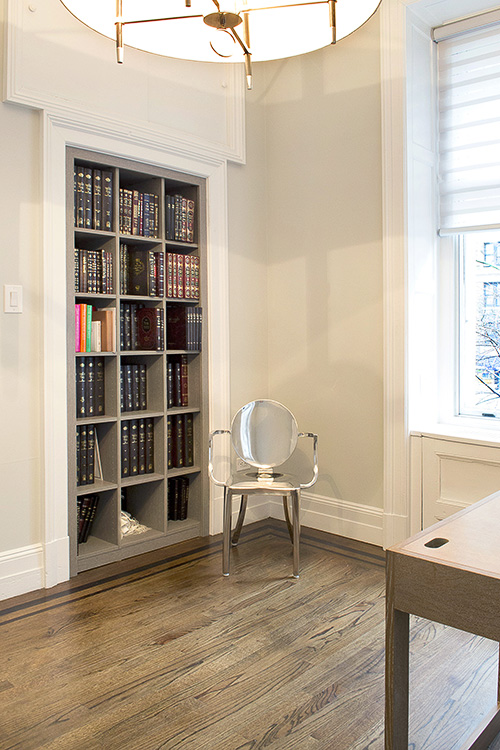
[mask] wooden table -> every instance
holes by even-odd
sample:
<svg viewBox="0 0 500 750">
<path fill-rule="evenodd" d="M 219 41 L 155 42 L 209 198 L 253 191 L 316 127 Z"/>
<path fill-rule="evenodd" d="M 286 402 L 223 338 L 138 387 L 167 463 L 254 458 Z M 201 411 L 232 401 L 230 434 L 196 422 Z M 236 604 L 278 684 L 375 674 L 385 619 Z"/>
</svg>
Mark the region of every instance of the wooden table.
<svg viewBox="0 0 500 750">
<path fill-rule="evenodd" d="M 409 656 L 409 614 L 415 615 L 500 642 L 500 492 L 497 492 L 387 550 L 386 598 L 386 693 L 385 750 L 408 750 Z M 472 750 L 486 750 L 500 729 L 500 677 L 496 706 L 462 747 Z"/>
</svg>

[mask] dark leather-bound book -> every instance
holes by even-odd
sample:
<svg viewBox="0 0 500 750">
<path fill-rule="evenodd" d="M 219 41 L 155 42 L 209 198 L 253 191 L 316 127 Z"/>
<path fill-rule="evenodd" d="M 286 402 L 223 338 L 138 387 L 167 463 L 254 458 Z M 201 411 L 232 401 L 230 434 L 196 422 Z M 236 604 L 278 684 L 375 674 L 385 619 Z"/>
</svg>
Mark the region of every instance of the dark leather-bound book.
<svg viewBox="0 0 500 750">
<path fill-rule="evenodd" d="M 127 351 L 131 350 L 132 346 L 131 331 L 131 305 L 127 303 L 122 304 L 123 312 L 123 349 Z"/>
<path fill-rule="evenodd" d="M 76 195 L 75 227 L 82 228 L 85 226 L 84 211 L 84 204 L 85 182 L 84 168 L 82 165 L 78 165 L 76 169 L 77 174 L 76 177 L 77 182 Z"/>
<path fill-rule="evenodd" d="M 81 425 L 80 430 L 80 442 L 79 461 L 80 469 L 79 476 L 80 476 L 79 487 L 87 484 L 87 425 Z"/>
<path fill-rule="evenodd" d="M 94 425 L 87 425 L 87 480 L 86 484 L 94 484 L 94 470 L 95 450 L 95 446 L 96 434 Z"/>
<path fill-rule="evenodd" d="M 180 355 L 181 375 L 181 385 L 180 402 L 180 406 L 185 407 L 189 406 L 188 381 L 188 360 L 187 355 Z"/>
<path fill-rule="evenodd" d="M 132 410 L 136 411 L 140 410 L 139 382 L 139 365 L 134 363 L 131 367 L 132 377 L 131 375 L 132 391 Z"/>
<path fill-rule="evenodd" d="M 77 487 L 81 485 L 80 473 L 81 469 L 80 448 L 80 428 L 78 425 L 76 428 L 76 485 Z"/>
<path fill-rule="evenodd" d="M 124 421 L 121 425 L 121 477 L 128 477 L 130 474 L 130 452 L 129 429 L 129 421 Z"/>
<path fill-rule="evenodd" d="M 93 228 L 97 230 L 102 230 L 102 173 L 100 169 L 93 169 Z"/>
<path fill-rule="evenodd" d="M 167 308 L 167 349 L 174 350 L 179 349 L 184 350 L 188 349 L 187 343 L 187 315 L 189 308 L 179 305 L 169 305 Z"/>
<path fill-rule="evenodd" d="M 177 358 L 174 362 L 174 406 L 181 406 L 182 392 L 182 376 L 181 361 Z"/>
<path fill-rule="evenodd" d="M 155 308 L 144 307 L 138 310 L 137 318 L 138 334 L 138 348 L 141 350 L 157 350 L 158 324 L 157 313 Z"/>
<path fill-rule="evenodd" d="M 165 257 L 163 252 L 156 252 L 155 255 L 156 272 L 157 282 L 157 296 L 163 297 L 165 294 Z"/>
<path fill-rule="evenodd" d="M 113 207 L 113 175 L 112 171 L 102 170 L 102 229 L 108 231 L 112 231 Z"/>
<path fill-rule="evenodd" d="M 189 479 L 186 477 L 180 477 L 179 508 L 179 512 L 178 514 L 179 520 L 185 520 L 188 515 L 189 486 Z"/>
<path fill-rule="evenodd" d="M 144 419 L 138 419 L 138 454 L 139 474 L 146 474 L 146 425 Z"/>
<path fill-rule="evenodd" d="M 144 250 L 129 248 L 128 254 L 129 266 L 128 293 L 133 295 L 142 296 L 147 296 L 149 293 L 149 275 L 150 271 L 149 266 L 149 252 Z"/>
<path fill-rule="evenodd" d="M 164 316 L 164 312 L 163 308 L 156 308 L 157 320 L 158 329 L 157 338 L 157 344 L 156 349 L 159 351 L 163 351 L 165 348 L 165 333 Z"/>
<path fill-rule="evenodd" d="M 129 424 L 130 454 L 130 475 L 133 476 L 139 474 L 139 439 L 138 420 L 130 420 Z"/>
<path fill-rule="evenodd" d="M 93 496 L 91 495 L 86 495 L 81 498 L 80 509 L 80 513 L 78 519 L 78 543 L 82 543 L 83 541 L 85 525 L 89 517 L 91 512 Z"/>
<path fill-rule="evenodd" d="M 167 420 L 167 468 L 171 470 L 174 466 L 174 455 L 173 436 L 173 432 L 172 417 L 168 415 Z"/>
<path fill-rule="evenodd" d="M 92 500 L 88 516 L 84 525 L 82 533 L 82 541 L 83 543 L 87 542 L 92 526 L 94 519 L 96 515 L 97 507 L 99 499 L 99 495 L 95 494 L 92 496 Z"/>
<path fill-rule="evenodd" d="M 93 357 L 88 357 L 86 360 L 86 392 L 85 396 L 86 400 L 86 416 L 94 416 L 95 412 L 95 361 Z"/>
<path fill-rule="evenodd" d="M 146 473 L 154 473 L 154 418 L 147 418 L 145 421 L 146 449 Z"/>
<path fill-rule="evenodd" d="M 170 478 L 168 481 L 168 520 L 177 520 L 177 516 L 179 501 L 178 502 L 179 492 L 179 487 L 178 478 Z"/>
<path fill-rule="evenodd" d="M 85 388 L 86 377 L 85 366 L 85 357 L 76 357 L 76 414 L 77 418 L 83 418 L 87 416 L 86 411 Z"/>
<path fill-rule="evenodd" d="M 90 167 L 84 167 L 84 227 L 90 229 L 92 228 L 92 193 L 93 189 L 92 170 Z"/>
<path fill-rule="evenodd" d="M 140 410 L 147 410 L 147 369 L 145 364 L 141 364 L 139 367 L 139 406 Z"/>
<path fill-rule="evenodd" d="M 133 410 L 133 386 L 132 382 L 133 376 L 132 365 L 127 364 L 123 366 L 124 368 L 124 410 L 129 412 Z"/>
<path fill-rule="evenodd" d="M 174 456 L 174 466 L 177 468 L 182 468 L 185 466 L 184 445 L 184 415 L 173 415 L 173 426 Z"/>
<path fill-rule="evenodd" d="M 130 349 L 135 351 L 138 347 L 138 319 L 137 314 L 139 309 L 143 306 L 136 303 L 131 303 L 130 308 Z"/>
<path fill-rule="evenodd" d="M 75 292 L 80 292 L 80 252 L 78 248 L 74 248 L 74 278 Z"/>
<path fill-rule="evenodd" d="M 149 296 L 158 296 L 157 283 L 156 260 L 155 256 L 156 254 L 152 251 L 147 251 L 148 277 L 148 292 Z"/>
<path fill-rule="evenodd" d="M 186 238 L 188 242 L 193 243 L 194 241 L 195 217 L 195 204 L 194 200 L 188 199 L 187 204 L 187 234 Z"/>
<path fill-rule="evenodd" d="M 171 359 L 168 359 L 167 364 L 167 408 L 171 408 L 175 406 L 174 389 L 174 365 Z"/>
<path fill-rule="evenodd" d="M 125 404 L 126 402 L 126 366 L 121 364 L 120 369 L 120 411 L 123 412 L 126 410 Z"/>
<path fill-rule="evenodd" d="M 193 414 L 183 414 L 184 420 L 183 430 L 184 444 L 183 450 L 184 456 L 184 466 L 194 466 L 194 429 Z"/>
<path fill-rule="evenodd" d="M 95 414 L 99 416 L 103 416 L 105 412 L 105 379 L 104 360 L 101 358 L 95 358 Z"/>
</svg>

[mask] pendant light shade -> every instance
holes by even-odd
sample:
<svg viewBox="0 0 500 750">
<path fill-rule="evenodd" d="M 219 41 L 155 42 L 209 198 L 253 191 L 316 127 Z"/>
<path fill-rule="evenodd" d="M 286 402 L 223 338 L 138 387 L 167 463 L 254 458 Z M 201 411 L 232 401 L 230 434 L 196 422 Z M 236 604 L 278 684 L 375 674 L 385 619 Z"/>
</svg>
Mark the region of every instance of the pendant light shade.
<svg viewBox="0 0 500 750">
<path fill-rule="evenodd" d="M 278 59 L 302 54 L 334 43 L 356 30 L 377 10 L 381 0 L 306 0 L 299 2 L 283 0 L 190 0 L 60 0 L 75 17 L 94 30 L 116 41 L 118 62 L 122 62 L 124 45 L 161 55 L 190 60 L 212 62 L 246 62 L 249 69 L 250 62 Z"/>
</svg>

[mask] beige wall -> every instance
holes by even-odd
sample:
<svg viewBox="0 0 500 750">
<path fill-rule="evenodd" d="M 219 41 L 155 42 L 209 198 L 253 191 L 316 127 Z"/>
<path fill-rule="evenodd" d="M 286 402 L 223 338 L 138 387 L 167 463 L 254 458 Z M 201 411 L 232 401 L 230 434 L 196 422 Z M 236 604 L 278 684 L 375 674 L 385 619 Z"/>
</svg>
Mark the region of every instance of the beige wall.
<svg viewBox="0 0 500 750">
<path fill-rule="evenodd" d="M 41 322 L 43 289 L 40 259 L 40 194 L 39 145 L 40 131 L 38 114 L 12 105 L 0 104 L 0 153 L 1 175 L 0 223 L 3 237 L 0 255 L 0 271 L 2 302 L 0 330 L 0 408 L 1 420 L 0 445 L 0 552 L 40 542 L 42 481 L 41 414 L 42 391 L 41 372 Z M 23 314 L 4 314 L 3 309 L 3 284 L 23 285 Z"/>
<path fill-rule="evenodd" d="M 269 260 L 268 290 L 270 395 L 290 406 L 295 413 L 302 428 L 319 433 L 321 465 L 320 479 L 313 491 L 325 497 L 382 508 L 383 430 L 382 395 L 382 249 L 380 81 L 379 19 L 376 15 L 360 30 L 334 47 L 268 66 L 269 85 L 266 92 L 267 134 L 267 217 Z"/>
</svg>

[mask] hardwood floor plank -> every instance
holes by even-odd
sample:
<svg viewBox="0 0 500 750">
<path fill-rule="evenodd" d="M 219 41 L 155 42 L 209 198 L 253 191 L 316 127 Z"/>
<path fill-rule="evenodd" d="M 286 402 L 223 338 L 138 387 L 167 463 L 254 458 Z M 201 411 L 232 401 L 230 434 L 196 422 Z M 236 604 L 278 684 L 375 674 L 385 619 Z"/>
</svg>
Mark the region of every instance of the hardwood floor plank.
<svg viewBox="0 0 500 750">
<path fill-rule="evenodd" d="M 303 529 L 301 579 L 291 580 L 291 546 L 284 523 L 271 520 L 245 527 L 238 548 L 232 552 L 232 575 L 226 579 L 221 576 L 221 538 L 200 539 L 85 573 L 50 590 L 34 593 L 0 603 L 0 632 L 3 648 L 0 664 L 0 750 L 254 750 L 383 750 L 384 553 L 378 548 L 309 529 Z M 478 715 L 488 710 L 494 690 L 497 646 L 412 617 L 411 642 L 412 695 L 411 730 L 414 750 L 453 750 L 463 729 L 472 728 Z"/>
</svg>

